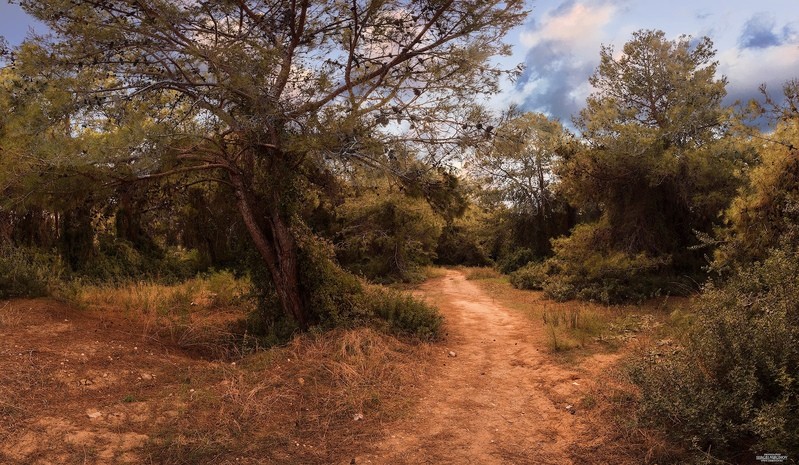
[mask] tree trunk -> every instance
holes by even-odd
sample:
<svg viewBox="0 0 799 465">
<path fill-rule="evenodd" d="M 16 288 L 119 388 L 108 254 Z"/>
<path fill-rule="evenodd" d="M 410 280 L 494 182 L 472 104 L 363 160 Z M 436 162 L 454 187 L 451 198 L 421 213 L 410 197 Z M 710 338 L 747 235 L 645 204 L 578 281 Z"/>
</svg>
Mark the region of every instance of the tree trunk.
<svg viewBox="0 0 799 465">
<path fill-rule="evenodd" d="M 301 296 L 299 284 L 298 255 L 298 247 L 287 222 L 280 214 L 278 204 L 274 203 L 268 210 L 265 221 L 260 221 L 252 207 L 252 195 L 238 176 L 231 176 L 235 190 L 237 206 L 249 234 L 255 246 L 268 269 L 283 310 L 287 314 L 293 317 L 301 329 L 306 330 L 309 325 L 309 319 Z"/>
</svg>

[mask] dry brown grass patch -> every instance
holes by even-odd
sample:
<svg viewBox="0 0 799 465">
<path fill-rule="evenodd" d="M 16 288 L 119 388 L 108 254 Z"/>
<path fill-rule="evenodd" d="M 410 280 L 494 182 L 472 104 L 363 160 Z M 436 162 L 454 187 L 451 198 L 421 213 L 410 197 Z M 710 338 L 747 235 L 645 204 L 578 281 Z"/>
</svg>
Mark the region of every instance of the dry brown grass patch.
<svg viewBox="0 0 799 465">
<path fill-rule="evenodd" d="M 507 279 L 504 275 L 495 269 L 491 267 L 462 267 L 464 272 L 467 280 L 487 280 L 485 279 L 499 280 L 504 278 Z"/>
<path fill-rule="evenodd" d="M 250 285 L 247 279 L 237 279 L 227 272 L 217 272 L 202 278 L 195 278 L 176 285 L 168 285 L 146 282 L 135 282 L 116 285 L 85 285 L 77 287 L 71 298 L 73 304 L 99 314 L 116 317 L 121 316 L 132 321 L 145 337 L 164 340 L 181 348 L 212 358 L 229 358 L 241 355 L 233 342 L 236 336 L 230 329 L 229 324 L 241 319 L 256 305 L 248 296 Z"/>
<path fill-rule="evenodd" d="M 589 427 L 598 440 L 593 443 L 576 443 L 571 448 L 572 457 L 579 463 L 639 463 L 643 465 L 688 463 L 688 457 L 683 449 L 678 448 L 668 441 L 663 434 L 639 424 L 637 408 L 638 391 L 635 386 L 626 381 L 622 372 L 624 368 L 622 364 L 615 368 L 597 374 L 591 388 L 581 400 L 579 406 Z M 594 446 L 599 443 L 601 447 Z"/>
<path fill-rule="evenodd" d="M 524 313 L 544 331 L 547 349 L 553 352 L 574 352 L 574 349 L 586 349 L 584 356 L 596 350 L 616 350 L 623 346 L 637 345 L 641 339 L 648 340 L 661 334 L 672 310 L 686 305 L 687 298 L 667 298 L 653 299 L 641 305 L 616 305 L 608 306 L 596 303 L 581 301 L 558 302 L 548 299 L 539 291 L 522 290 L 512 287 L 504 277 L 489 277 L 490 273 L 484 275 L 478 270 L 476 283 L 491 296 L 507 308 Z"/>
<path fill-rule="evenodd" d="M 21 309 L 14 307 L 10 307 L 10 302 L 6 301 L 7 302 L 0 302 L 0 328 L 5 327 L 14 327 L 19 325 L 22 321 L 22 314 Z"/>
<path fill-rule="evenodd" d="M 231 450 L 224 457 L 243 459 L 251 455 L 271 463 L 330 463 L 347 457 L 380 435 L 381 423 L 397 418 L 406 412 L 426 370 L 426 365 L 418 361 L 431 351 L 428 345 L 411 345 L 368 328 L 362 328 L 299 336 L 286 347 L 276 348 L 244 358 L 235 367 L 229 366 L 215 376 L 215 389 L 204 393 L 200 403 L 195 392 L 191 393 L 187 409 L 174 426 L 158 435 L 149 445 L 149 455 L 156 463 L 182 463 L 191 458 L 213 463 L 219 450 Z M 212 441 L 202 432 L 215 431 Z"/>
</svg>

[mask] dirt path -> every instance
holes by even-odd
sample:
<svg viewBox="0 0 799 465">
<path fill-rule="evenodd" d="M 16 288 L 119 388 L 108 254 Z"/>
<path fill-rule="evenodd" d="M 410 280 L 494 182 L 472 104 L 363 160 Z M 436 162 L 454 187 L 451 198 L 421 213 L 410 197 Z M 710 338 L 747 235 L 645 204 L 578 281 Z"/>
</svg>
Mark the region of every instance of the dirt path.
<svg viewBox="0 0 799 465">
<path fill-rule="evenodd" d="M 616 359 L 615 355 L 599 354 L 582 359 L 581 364 L 556 363 L 548 352 L 541 322 L 502 307 L 459 271 L 446 271 L 446 275 L 423 284 L 418 294 L 438 306 L 447 317 L 445 342 L 419 348 L 401 344 L 381 349 L 382 359 L 353 358 L 350 365 L 335 348 L 347 344 L 328 334 L 323 356 L 311 338 L 300 344 L 318 357 L 303 361 L 287 347 L 248 356 L 235 365 L 228 361 L 204 359 L 145 332 L 138 322 L 106 310 L 91 312 L 48 299 L 0 301 L 0 464 L 51 465 L 106 464 L 336 464 L 403 464 L 639 464 L 607 453 L 615 445 L 612 437 L 582 401 L 601 372 Z M 331 366 L 354 371 L 363 365 L 403 371 L 414 359 L 420 363 L 419 378 L 400 378 L 372 373 L 351 382 L 383 405 L 421 391 L 421 397 L 402 419 L 382 422 L 379 408 L 365 408 L 366 400 L 341 408 L 336 400 L 352 393 L 330 372 Z M 371 385 L 369 380 L 390 380 L 408 389 L 398 393 L 395 386 Z M 365 413 L 362 421 L 353 421 L 352 410 L 357 405 Z M 352 336 L 363 346 L 363 331 Z M 320 393 L 330 396 L 309 404 Z"/>
<path fill-rule="evenodd" d="M 447 318 L 447 347 L 435 361 L 439 368 L 414 413 L 399 424 L 386 425 L 386 439 L 372 453 L 356 458 L 356 463 L 391 464 L 551 464 L 592 463 L 575 457 L 572 450 L 577 442 L 583 450 L 598 447 L 590 443 L 598 441 L 578 407 L 578 402 L 590 386 L 590 377 L 616 358 L 608 355 L 595 355 L 572 369 L 554 363 L 545 348 L 545 335 L 542 327 L 519 313 L 505 309 L 490 298 L 474 282 L 468 281 L 459 271 L 448 271 L 445 277 L 426 282 L 419 291 L 421 295 L 438 306 Z"/>
</svg>

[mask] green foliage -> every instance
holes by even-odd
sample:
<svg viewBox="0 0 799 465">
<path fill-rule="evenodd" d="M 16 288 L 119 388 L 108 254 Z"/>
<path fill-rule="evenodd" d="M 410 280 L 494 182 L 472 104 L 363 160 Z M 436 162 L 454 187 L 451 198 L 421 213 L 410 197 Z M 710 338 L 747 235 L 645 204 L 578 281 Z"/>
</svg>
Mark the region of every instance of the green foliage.
<svg viewBox="0 0 799 465">
<path fill-rule="evenodd" d="M 501 38 L 526 17 L 524 0 L 470 0 L 441 4 L 403 0 L 374 0 L 351 5 L 340 2 L 285 3 L 281 0 L 229 2 L 98 2 L 69 5 L 60 0 L 21 2 L 23 8 L 49 28 L 48 37 L 31 37 L 15 55 L 23 89 L 12 96 L 34 96 L 30 111 L 48 131 L 28 130 L 24 116 L 13 122 L 35 136 L 19 142 L 20 159 L 41 161 L 46 166 L 67 165 L 58 174 L 91 191 L 135 180 L 168 180 L 184 187 L 213 182 L 230 188 L 234 195 L 229 197 L 260 252 L 261 265 L 270 271 L 282 308 L 306 330 L 311 313 L 333 315 L 340 296 L 355 288 L 324 262 L 307 256 L 301 265 L 294 225 L 308 225 L 303 196 L 317 180 L 345 175 L 352 160 L 395 173 L 395 153 L 412 145 L 421 159 L 440 161 L 469 137 L 483 139 L 482 122 L 454 126 L 450 123 L 483 114 L 473 95 L 498 92 L 503 70 L 490 57 L 510 51 Z M 388 244 L 381 236 L 385 223 L 363 234 L 362 242 L 346 245 L 355 271 L 381 280 L 414 279 L 419 265 L 430 262 L 440 229 L 412 205 L 408 217 L 396 216 L 402 236 Z M 455 195 L 456 177 L 442 176 L 434 188 L 424 180 L 423 197 L 442 214 L 455 215 L 464 208 L 464 198 Z M 215 229 L 195 228 L 189 245 L 208 255 L 229 250 L 223 242 L 228 222 Z M 132 215 L 118 217 L 121 236 L 141 249 L 147 240 L 128 221 L 138 222 L 137 201 L 108 194 Z M 42 91 L 53 87 L 59 105 L 38 105 Z M 352 213 L 353 224 L 368 229 L 369 214 Z M 320 279 L 330 276 L 342 290 L 326 290 Z M 375 206 L 374 214 L 392 216 L 391 207 Z M 310 305 L 318 303 L 324 308 L 301 308 L 301 297 Z M 166 184 L 159 191 L 170 194 L 179 189 Z M 433 171 L 433 163 L 417 162 L 423 170 Z M 425 178 L 402 172 L 404 181 Z M 1 92 L 0 110 L 6 110 L 5 92 Z M 48 116 L 47 108 L 64 110 Z M 22 113 L 0 111 L 1 117 Z M 393 51 L 376 53 L 390 44 Z"/>
<path fill-rule="evenodd" d="M 108 235 L 100 235 L 98 239 L 98 251 L 88 261 L 82 264 L 76 275 L 97 282 L 122 282 L 134 279 L 139 280 L 143 279 L 156 280 L 162 282 L 175 282 L 193 277 L 205 268 L 196 250 L 169 249 L 160 256 L 155 256 L 138 251 L 129 241 Z"/>
<path fill-rule="evenodd" d="M 391 332 L 416 337 L 425 341 L 436 337 L 440 328 L 441 317 L 435 308 L 402 293 L 362 283 L 358 278 L 340 268 L 332 258 L 332 248 L 330 244 L 318 238 L 304 240 L 301 248 L 300 267 L 302 294 L 306 299 L 305 304 L 310 310 L 314 327 L 325 330 L 340 327 L 350 328 L 363 325 L 376 324 Z M 255 343 L 260 346 L 269 346 L 287 341 L 299 328 L 282 310 L 269 277 L 255 267 L 252 282 L 258 304 L 256 311 L 235 331 L 250 334 L 248 343 Z"/>
<path fill-rule="evenodd" d="M 401 335 L 412 336 L 424 341 L 434 340 L 439 336 L 443 319 L 436 308 L 407 294 L 392 290 L 378 287 L 370 287 L 364 295 L 364 304 L 376 316 L 383 320 L 389 331 Z"/>
<path fill-rule="evenodd" d="M 518 269 L 510 274 L 510 282 L 512 286 L 518 289 L 531 290 L 543 290 L 545 283 L 548 278 L 547 267 L 546 263 L 540 262 L 531 262 L 526 265 Z"/>
<path fill-rule="evenodd" d="M 478 200 L 488 213 L 484 229 L 491 231 L 489 251 L 492 257 L 501 263 L 518 248 L 530 249 L 539 260 L 551 254 L 550 239 L 566 233 L 573 225 L 573 211 L 557 189 L 559 179 L 554 173 L 554 167 L 563 155 L 570 151 L 574 143 L 573 136 L 557 121 L 548 119 L 545 115 L 533 113 L 521 113 L 511 108 L 489 143 L 482 149 L 476 151 L 467 161 L 465 168 L 481 187 L 476 192 Z M 501 268 L 507 273 L 515 270 L 521 263 Z"/>
<path fill-rule="evenodd" d="M 313 322 L 326 328 L 356 325 L 365 321 L 369 316 L 369 311 L 359 302 L 364 291 L 363 286 L 357 277 L 343 270 L 334 260 L 332 246 L 328 243 L 316 238 L 308 238 L 302 245 L 300 250 L 299 269 L 301 294 L 305 300 L 304 304 L 310 313 Z"/>
<path fill-rule="evenodd" d="M 64 272 L 63 264 L 57 255 L 33 248 L 23 247 L 13 247 L 6 245 L 0 247 L 0 298 L 21 297 L 35 297 L 47 295 L 52 287 L 58 280 Z"/>
<path fill-rule="evenodd" d="M 779 119 L 775 129 L 764 144 L 761 136 L 756 139 L 760 163 L 748 172 L 748 184 L 740 189 L 738 196 L 726 212 L 727 225 L 718 235 L 723 244 L 716 252 L 713 267 L 716 271 L 723 271 L 728 267 L 764 258 L 771 248 L 778 247 L 782 244 L 799 244 L 799 150 L 799 115 L 793 112 Z M 786 97 L 799 100 L 796 91 L 799 87 L 799 80 L 786 85 Z"/>
<path fill-rule="evenodd" d="M 538 258 L 532 250 L 527 248 L 519 248 L 514 250 L 503 258 L 501 258 L 497 265 L 500 272 L 504 274 L 510 274 L 530 263 Z"/>
<path fill-rule="evenodd" d="M 441 265 L 488 266 L 491 262 L 483 248 L 478 242 L 476 237 L 470 232 L 469 228 L 456 223 L 444 227 L 438 241 L 435 252 L 435 263 Z"/>
<path fill-rule="evenodd" d="M 545 115 L 533 113 L 519 113 L 512 110 L 507 119 L 497 130 L 487 150 L 477 151 L 467 166 L 470 172 L 480 180 L 484 190 L 481 195 L 497 203 L 504 203 L 512 206 L 515 211 L 529 215 L 539 215 L 543 218 L 550 216 L 556 204 L 554 200 L 552 169 L 560 151 L 570 143 L 572 137 L 558 121 L 548 119 Z"/>
<path fill-rule="evenodd" d="M 675 279 L 665 271 L 669 261 L 664 257 L 652 257 L 642 253 L 632 254 L 619 251 L 610 251 L 607 245 L 609 230 L 594 224 L 584 224 L 576 227 L 569 237 L 553 240 L 554 256 L 544 263 L 546 277 L 542 287 L 548 296 L 557 300 L 581 299 L 595 301 L 607 304 L 629 301 L 639 301 L 663 292 L 671 292 L 686 291 L 675 284 Z"/>
<path fill-rule="evenodd" d="M 631 377 L 641 390 L 640 417 L 648 423 L 664 429 L 675 438 L 721 459 L 734 461 L 763 452 L 782 453 L 794 458 L 799 452 L 799 308 L 799 255 L 793 246 L 770 251 L 764 262 L 738 268 L 729 281 L 720 286 L 708 285 L 696 303 L 696 320 L 684 341 L 684 349 L 671 354 L 650 353 L 632 368 Z"/>
<path fill-rule="evenodd" d="M 401 193 L 385 192 L 366 195 L 349 199 L 339 208 L 338 212 L 343 226 L 337 244 L 337 256 L 344 267 L 375 282 L 412 282 L 423 280 L 422 267 L 432 263 L 443 223 L 424 199 L 411 198 Z"/>
<path fill-rule="evenodd" d="M 706 37 L 693 42 L 686 36 L 670 42 L 662 31 L 637 31 L 619 55 L 610 47 L 602 47 L 600 64 L 590 81 L 597 90 L 588 99 L 586 109 L 581 112 L 578 123 L 588 143 L 565 156 L 555 171 L 561 178 L 560 190 L 573 205 L 598 207 L 602 215 L 595 227 L 604 231 L 605 239 L 595 244 L 596 250 L 578 247 L 599 269 L 585 271 L 600 279 L 625 280 L 616 273 L 644 271 L 631 279 L 646 278 L 659 269 L 676 274 L 691 274 L 699 271 L 704 263 L 702 253 L 688 248 L 696 243 L 696 231 L 710 233 L 718 220 L 718 214 L 727 207 L 739 183 L 735 173 L 742 156 L 739 149 L 725 138 L 725 113 L 721 106 L 726 80 L 717 78 L 712 42 Z M 572 258 L 564 258 L 562 266 L 570 273 Z M 608 288 L 608 293 L 622 297 L 625 293 Z M 564 246 L 560 252 L 570 252 Z"/>
</svg>

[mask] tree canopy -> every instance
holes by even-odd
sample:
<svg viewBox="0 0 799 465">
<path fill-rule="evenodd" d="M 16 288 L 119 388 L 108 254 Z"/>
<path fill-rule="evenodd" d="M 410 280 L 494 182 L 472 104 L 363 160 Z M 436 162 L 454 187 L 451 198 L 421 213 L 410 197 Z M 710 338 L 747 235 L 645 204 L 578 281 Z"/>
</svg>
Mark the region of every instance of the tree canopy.
<svg viewBox="0 0 799 465">
<path fill-rule="evenodd" d="M 314 273 L 301 269 L 303 252 L 321 261 L 321 255 L 305 251 L 312 235 L 301 215 L 311 185 L 342 164 L 354 160 L 391 170 L 392 151 L 404 146 L 422 158 L 439 160 L 449 155 L 469 132 L 482 134 L 473 119 L 482 112 L 471 99 L 475 94 L 496 92 L 501 71 L 488 58 L 509 52 L 501 37 L 525 17 L 523 1 L 425 0 L 304 1 L 290 0 L 204 2 L 200 1 L 128 0 L 110 1 L 20 1 L 24 9 L 49 26 L 53 34 L 32 39 L 9 58 L 25 82 L 58 89 L 64 100 L 57 116 L 41 109 L 49 128 L 62 123 L 62 137 L 78 146 L 67 152 L 71 160 L 89 161 L 106 171 L 111 183 L 192 175 L 190 182 L 219 182 L 233 193 L 239 215 L 267 271 L 284 311 L 305 328 L 314 321 L 307 304 L 314 287 L 305 277 Z"/>
<path fill-rule="evenodd" d="M 693 42 L 688 36 L 670 42 L 662 31 L 637 31 L 624 47 L 622 55 L 615 57 L 612 47 L 602 47 L 600 64 L 590 81 L 598 89 L 588 98 L 587 106 L 576 120 L 587 146 L 565 161 L 559 168 L 564 193 L 576 204 L 597 205 L 602 211 L 601 225 L 608 230 L 609 246 L 617 250 L 658 255 L 683 255 L 680 266 L 686 265 L 686 249 L 694 240 L 694 230 L 709 231 L 718 214 L 733 195 L 737 184 L 733 176 L 737 153 L 724 143 L 722 137 L 726 129 L 725 111 L 721 104 L 725 91 L 726 77 L 717 78 L 712 42 L 706 37 Z"/>
</svg>

